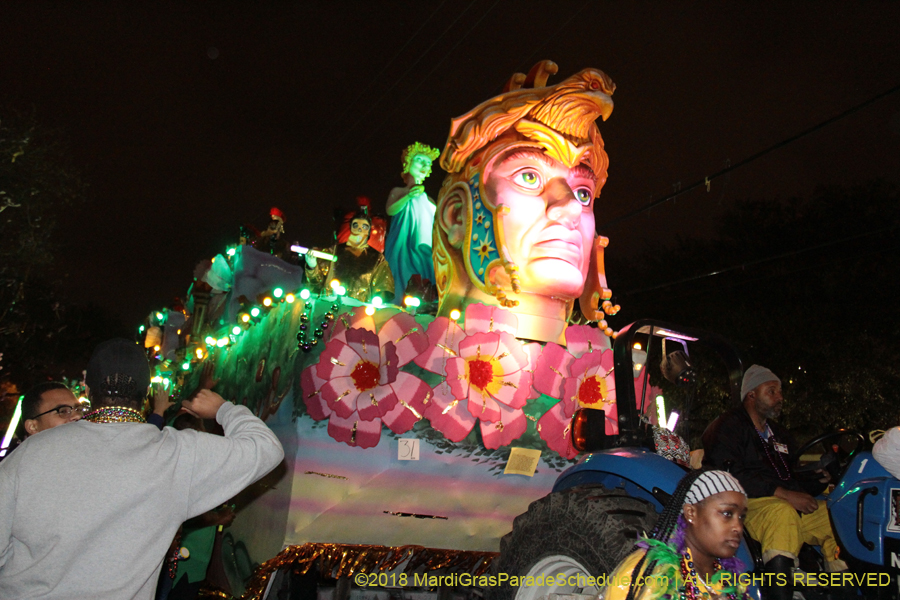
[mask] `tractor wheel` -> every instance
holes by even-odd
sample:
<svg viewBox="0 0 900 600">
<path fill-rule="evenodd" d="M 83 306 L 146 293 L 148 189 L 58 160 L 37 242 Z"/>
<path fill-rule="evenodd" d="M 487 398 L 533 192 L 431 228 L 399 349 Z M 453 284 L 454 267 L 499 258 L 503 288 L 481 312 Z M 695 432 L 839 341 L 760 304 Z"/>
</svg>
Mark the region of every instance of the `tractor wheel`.
<svg viewBox="0 0 900 600">
<path fill-rule="evenodd" d="M 512 531 L 501 539 L 499 558 L 495 561 L 492 570 L 495 575 L 503 573 L 510 577 L 534 576 L 536 584 L 543 575 L 543 585 L 527 585 L 516 587 L 506 584 L 485 589 L 487 600 L 538 600 L 551 594 L 581 594 L 597 596 L 599 589 L 586 583 L 585 579 L 610 573 L 629 552 L 640 534 L 651 530 L 657 519 L 656 510 L 650 502 L 630 496 L 622 489 L 611 490 L 601 486 L 581 486 L 551 494 L 532 503 L 527 512 L 515 518 Z"/>
</svg>

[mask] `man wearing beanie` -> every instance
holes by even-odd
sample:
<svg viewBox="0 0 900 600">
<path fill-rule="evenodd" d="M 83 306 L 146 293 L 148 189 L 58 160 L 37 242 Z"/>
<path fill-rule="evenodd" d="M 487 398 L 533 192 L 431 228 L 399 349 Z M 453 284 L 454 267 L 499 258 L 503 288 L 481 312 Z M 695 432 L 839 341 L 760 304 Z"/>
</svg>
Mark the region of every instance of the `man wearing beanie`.
<svg viewBox="0 0 900 600">
<path fill-rule="evenodd" d="M 163 560 L 180 523 L 220 505 L 276 467 L 284 457 L 281 445 L 270 429 L 244 406 L 236 406 L 210 390 L 201 390 L 194 399 L 182 402 L 185 409 L 199 418 L 215 418 L 224 428 L 224 438 L 189 430 L 160 429 L 145 422 L 140 410 L 150 383 L 148 362 L 141 348 L 133 342 L 119 338 L 97 346 L 85 375 L 93 408 L 82 420 L 29 437 L 0 466 L 0 598 L 91 599 L 105 600 L 152 599 Z"/>
<path fill-rule="evenodd" d="M 771 370 L 754 364 L 744 374 L 741 391 L 742 403 L 710 424 L 703 436 L 704 467 L 728 470 L 738 479 L 747 492 L 749 503 L 745 526 L 752 537 L 761 543 L 766 570 L 770 573 L 786 573 L 788 582 L 792 581 L 791 570 L 797 563 L 797 556 L 803 543 L 821 545 L 828 571 L 846 570 L 847 566 L 838 556 L 838 551 L 825 502 L 813 498 L 824 490 L 828 480 L 801 482 L 793 478 L 790 457 L 798 447 L 788 430 L 773 420 L 781 415 L 783 404 L 781 381 Z M 775 599 L 792 598 L 792 586 L 771 586 L 765 597 Z"/>
</svg>

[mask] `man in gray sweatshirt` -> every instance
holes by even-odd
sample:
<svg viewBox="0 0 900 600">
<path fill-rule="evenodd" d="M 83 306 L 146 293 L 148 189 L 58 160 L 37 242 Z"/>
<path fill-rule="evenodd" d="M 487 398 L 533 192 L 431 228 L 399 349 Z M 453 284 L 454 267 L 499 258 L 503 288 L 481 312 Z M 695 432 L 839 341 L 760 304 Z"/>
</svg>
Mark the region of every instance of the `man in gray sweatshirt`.
<svg viewBox="0 0 900 600">
<path fill-rule="evenodd" d="M 145 423 L 139 409 L 149 386 L 149 365 L 140 347 L 126 340 L 111 340 L 97 347 L 89 364 L 86 378 L 93 409 L 83 420 L 28 438 L 0 466 L 0 598 L 45 599 L 152 600 L 165 554 L 181 522 L 218 506 L 275 468 L 284 457 L 281 444 L 269 428 L 245 407 L 225 402 L 220 395 L 205 389 L 183 406 L 199 418 L 215 418 L 224 430 L 224 438 L 189 430 L 160 429 Z"/>
</svg>

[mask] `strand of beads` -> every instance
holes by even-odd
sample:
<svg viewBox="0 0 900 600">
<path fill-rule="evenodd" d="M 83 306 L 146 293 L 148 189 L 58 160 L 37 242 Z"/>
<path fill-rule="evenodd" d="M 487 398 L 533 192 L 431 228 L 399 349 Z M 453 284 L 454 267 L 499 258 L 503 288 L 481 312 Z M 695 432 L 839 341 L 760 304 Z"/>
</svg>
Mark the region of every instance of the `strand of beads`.
<svg viewBox="0 0 900 600">
<path fill-rule="evenodd" d="M 694 565 L 691 552 L 689 548 L 685 548 L 682 558 L 681 565 L 681 573 L 684 586 L 679 596 L 679 600 L 700 600 L 713 597 L 709 590 L 705 591 L 701 590 L 701 584 L 699 576 Z M 717 558 L 713 565 L 713 572 L 717 573 L 723 569 L 721 562 Z M 729 600 L 736 600 L 738 595 L 734 592 L 728 592 L 721 595 L 726 597 Z M 741 597 L 747 597 L 746 593 Z"/>
<path fill-rule="evenodd" d="M 299 330 L 297 334 L 298 348 L 307 353 L 311 350 L 313 346 L 318 340 L 314 338 L 311 344 L 308 336 L 311 302 L 305 301 L 303 309 L 300 318 Z"/>
<path fill-rule="evenodd" d="M 143 423 L 147 423 L 140 411 L 125 407 L 116 406 L 114 407 L 106 407 L 97 409 L 85 414 L 84 419 L 96 423 L 126 422 Z"/>
<path fill-rule="evenodd" d="M 781 453 L 776 451 L 781 463 L 784 468 L 784 476 L 770 453 L 769 446 L 771 441 L 776 441 L 773 434 L 769 428 L 769 440 L 766 440 L 758 430 L 756 431 L 763 446 L 765 454 L 769 462 L 775 471 L 780 480 L 785 481 L 789 481 L 791 478 L 790 468 L 784 459 Z"/>
<path fill-rule="evenodd" d="M 312 325 L 311 318 L 312 302 L 307 301 L 304 306 L 303 311 L 300 317 L 300 324 L 297 336 L 298 344 L 298 348 L 307 353 L 311 351 L 329 328 L 335 317 L 335 313 L 339 308 L 339 303 L 332 304 L 331 309 L 323 315 L 323 319 L 319 325 L 310 332 L 310 328 Z"/>
<path fill-rule="evenodd" d="M 684 586 L 681 592 L 679 600 L 699 600 L 699 591 L 697 583 L 697 574 L 692 559 L 690 550 L 686 548 L 686 552 L 682 555 L 681 568 L 681 573 Z"/>
</svg>

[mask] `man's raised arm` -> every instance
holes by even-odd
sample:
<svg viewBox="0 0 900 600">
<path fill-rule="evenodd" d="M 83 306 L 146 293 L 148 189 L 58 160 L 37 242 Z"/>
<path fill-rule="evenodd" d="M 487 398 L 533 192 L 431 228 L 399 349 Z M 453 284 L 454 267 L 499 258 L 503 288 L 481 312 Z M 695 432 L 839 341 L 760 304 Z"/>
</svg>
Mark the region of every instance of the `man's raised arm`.
<svg viewBox="0 0 900 600">
<path fill-rule="evenodd" d="M 215 418 L 224 430 L 224 437 L 202 434 L 193 435 L 194 455 L 188 510 L 191 516 L 203 513 L 221 504 L 271 471 L 282 461 L 284 454 L 281 443 L 268 426 L 255 416 L 245 407 L 226 402 L 220 395 L 208 390 L 201 390 L 193 400 L 183 402 L 184 409 L 200 418 Z"/>
</svg>

